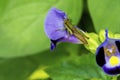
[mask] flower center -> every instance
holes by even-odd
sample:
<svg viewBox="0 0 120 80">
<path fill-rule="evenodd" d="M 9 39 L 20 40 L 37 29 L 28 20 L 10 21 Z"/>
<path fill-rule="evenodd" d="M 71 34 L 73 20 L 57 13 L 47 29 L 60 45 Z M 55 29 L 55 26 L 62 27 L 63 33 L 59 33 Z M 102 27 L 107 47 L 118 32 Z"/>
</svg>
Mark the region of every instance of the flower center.
<svg viewBox="0 0 120 80">
<path fill-rule="evenodd" d="M 105 46 L 104 50 L 106 55 L 110 57 L 114 55 L 115 55 L 116 51 L 116 47 L 113 45 L 111 46 L 107 46 L 107 49 Z"/>
<path fill-rule="evenodd" d="M 109 60 L 110 64 L 113 66 L 114 66 L 118 65 L 119 61 L 119 58 L 115 56 L 112 56 Z"/>
</svg>

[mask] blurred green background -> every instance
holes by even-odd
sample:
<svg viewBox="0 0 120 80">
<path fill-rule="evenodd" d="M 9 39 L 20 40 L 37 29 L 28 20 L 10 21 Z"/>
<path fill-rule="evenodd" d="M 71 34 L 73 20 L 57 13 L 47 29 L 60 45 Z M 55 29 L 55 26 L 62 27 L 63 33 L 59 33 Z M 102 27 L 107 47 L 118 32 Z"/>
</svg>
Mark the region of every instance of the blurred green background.
<svg viewBox="0 0 120 80">
<path fill-rule="evenodd" d="M 120 28 L 119 30 L 120 22 L 120 14 L 119 16 L 120 8 L 120 0 L 0 0 L 0 80 L 113 80 L 112 77 L 105 74 L 100 67 L 98 67 L 95 61 L 95 55 L 86 49 L 85 49 L 83 45 L 77 45 L 69 43 L 62 43 L 58 45 L 56 49 L 52 52 L 49 50 L 50 44 L 50 42 L 44 32 L 44 20 L 48 11 L 51 7 L 55 7 L 67 13 L 73 24 L 76 25 L 85 31 L 90 32 L 94 32 L 98 34 L 101 29 L 106 29 L 106 28 L 114 33 L 120 33 Z"/>
</svg>

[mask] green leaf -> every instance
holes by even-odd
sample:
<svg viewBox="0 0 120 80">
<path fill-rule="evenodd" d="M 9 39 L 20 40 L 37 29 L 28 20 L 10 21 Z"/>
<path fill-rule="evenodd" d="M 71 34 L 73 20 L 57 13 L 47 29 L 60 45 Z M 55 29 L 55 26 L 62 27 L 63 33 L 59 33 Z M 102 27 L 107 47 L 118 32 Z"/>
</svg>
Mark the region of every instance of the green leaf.
<svg viewBox="0 0 120 80">
<path fill-rule="evenodd" d="M 51 66 L 50 68 L 46 69 L 46 70 L 53 80 L 65 80 L 63 79 L 68 80 L 107 80 L 107 75 L 105 74 L 104 73 L 101 68 L 99 68 L 96 64 L 95 60 L 95 56 L 92 54 L 88 54 L 90 55 L 83 55 L 79 58 L 77 57 L 70 60 L 64 61 L 59 65 L 57 66 Z"/>
<path fill-rule="evenodd" d="M 36 67 L 36 65 L 33 65 L 33 63 L 27 59 L 26 59 L 20 58 L 22 59 L 12 59 L 4 60 L 6 59 L 0 60 L 0 80 L 26 80 L 27 79 L 27 75 L 28 77 Z"/>
<path fill-rule="evenodd" d="M 49 48 L 50 41 L 49 40 L 46 36 L 44 32 L 44 20 L 47 13 L 50 8 L 54 6 L 66 12 L 71 19 L 72 19 L 74 24 L 76 24 L 80 18 L 81 17 L 82 9 L 82 0 L 61 0 L 0 0 L 0 57 L 16 57 L 25 56 L 41 52 Z"/>
<path fill-rule="evenodd" d="M 0 80 L 28 80 L 31 75 L 34 71 L 40 67 L 44 67 L 45 65 L 45 67 L 54 65 L 58 64 L 69 56 L 69 54 L 65 51 L 65 47 L 62 46 L 64 45 L 59 45 L 58 47 L 58 49 L 57 49 L 53 52 L 50 53 L 49 50 L 43 52 L 35 55 L 24 57 L 20 58 L 6 59 L 0 59 Z M 61 47 L 63 48 L 60 49 L 59 48 Z M 61 50 L 62 49 L 62 52 Z"/>
<path fill-rule="evenodd" d="M 120 14 L 119 16 L 120 8 L 120 3 L 119 5 L 120 1 L 120 0 L 88 0 L 88 7 L 93 21 L 96 31 L 98 32 L 102 29 L 106 29 L 106 28 L 111 31 L 114 32 L 120 33 L 119 29 L 120 25 Z"/>
</svg>

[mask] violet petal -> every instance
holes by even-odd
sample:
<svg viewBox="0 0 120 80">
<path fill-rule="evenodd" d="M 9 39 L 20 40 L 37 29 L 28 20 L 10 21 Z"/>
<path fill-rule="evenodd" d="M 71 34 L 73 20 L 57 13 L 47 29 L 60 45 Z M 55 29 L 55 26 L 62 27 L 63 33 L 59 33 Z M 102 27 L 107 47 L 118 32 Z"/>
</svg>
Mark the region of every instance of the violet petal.
<svg viewBox="0 0 120 80">
<path fill-rule="evenodd" d="M 105 71 L 104 72 L 110 75 L 115 75 L 120 74 L 120 47 L 119 49 L 120 45 L 120 39 L 116 39 L 110 38 L 108 36 L 108 30 L 106 30 L 106 35 L 105 33 L 106 38 L 104 42 L 97 48 L 96 54 L 96 58 L 97 64 L 101 67 L 103 67 L 101 68 Z M 111 58 L 114 57 L 115 57 L 115 59 Z"/>
<path fill-rule="evenodd" d="M 56 40 L 64 36 L 65 34 L 66 36 L 66 31 L 64 25 L 64 19 L 67 18 L 67 15 L 62 11 L 55 8 L 51 8 L 48 13 L 45 21 L 45 31 L 48 37 L 53 40 Z"/>
</svg>

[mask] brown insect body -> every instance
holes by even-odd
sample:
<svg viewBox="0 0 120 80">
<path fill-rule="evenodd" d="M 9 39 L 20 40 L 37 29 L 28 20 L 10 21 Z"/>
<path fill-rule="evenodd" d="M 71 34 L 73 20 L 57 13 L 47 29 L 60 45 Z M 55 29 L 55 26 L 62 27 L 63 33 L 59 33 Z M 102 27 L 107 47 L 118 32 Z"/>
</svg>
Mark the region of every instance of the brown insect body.
<svg viewBox="0 0 120 80">
<path fill-rule="evenodd" d="M 89 44 L 88 43 L 84 36 L 80 34 L 81 33 L 77 30 L 78 29 L 74 27 L 72 28 L 74 36 L 76 37 L 85 44 Z"/>
<path fill-rule="evenodd" d="M 64 22 L 65 25 L 69 33 L 74 35 L 76 37 L 84 44 L 88 44 L 87 39 L 86 41 L 86 37 L 88 40 L 88 38 L 82 31 L 75 27 L 70 23 L 69 19 L 65 19 Z"/>
</svg>

